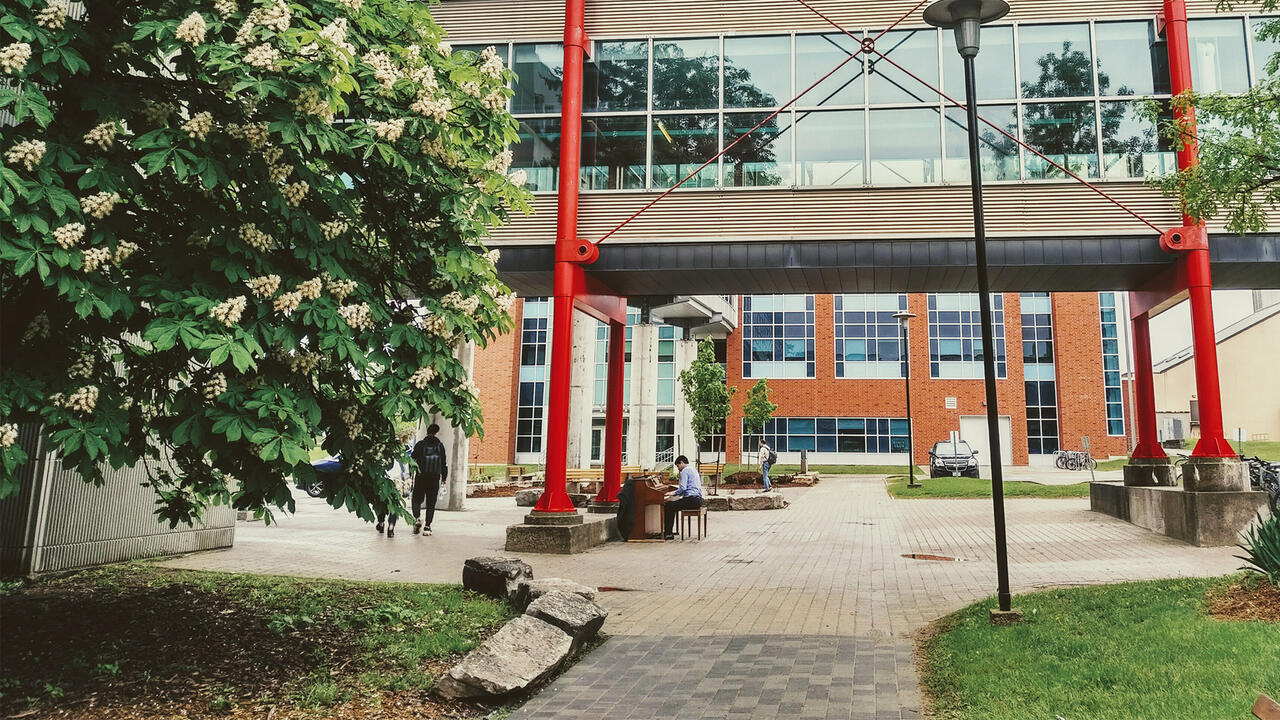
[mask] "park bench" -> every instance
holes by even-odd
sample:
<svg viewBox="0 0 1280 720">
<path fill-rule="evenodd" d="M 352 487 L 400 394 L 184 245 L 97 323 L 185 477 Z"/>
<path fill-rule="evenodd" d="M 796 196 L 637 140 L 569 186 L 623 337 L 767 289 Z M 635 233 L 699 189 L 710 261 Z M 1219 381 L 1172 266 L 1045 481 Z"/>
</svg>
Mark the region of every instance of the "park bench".
<svg viewBox="0 0 1280 720">
<path fill-rule="evenodd" d="M 604 473 L 603 468 L 574 468 L 566 470 L 566 485 L 569 492 L 598 492 L 599 486 L 602 482 Z"/>
<path fill-rule="evenodd" d="M 1280 704 L 1265 694 L 1259 696 L 1252 709 L 1253 715 L 1260 720 L 1280 720 Z"/>
<path fill-rule="evenodd" d="M 506 468 L 506 476 L 509 482 L 530 482 L 534 481 L 536 477 L 536 473 L 532 472 L 525 472 L 521 465 L 508 465 Z"/>
</svg>

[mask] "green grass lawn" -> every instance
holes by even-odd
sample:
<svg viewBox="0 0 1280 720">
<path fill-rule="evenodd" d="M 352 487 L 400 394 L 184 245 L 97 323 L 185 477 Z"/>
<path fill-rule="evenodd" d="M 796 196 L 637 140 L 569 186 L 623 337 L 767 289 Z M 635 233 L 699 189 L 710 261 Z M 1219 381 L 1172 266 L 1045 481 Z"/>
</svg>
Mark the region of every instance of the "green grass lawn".
<svg viewBox="0 0 1280 720">
<path fill-rule="evenodd" d="M 1280 441 L 1246 441 L 1243 445 L 1245 453 L 1249 456 L 1256 456 L 1263 460 L 1274 461 L 1280 461 Z M 1232 446 L 1239 453 L 1241 444 L 1235 441 L 1230 441 Z"/>
<path fill-rule="evenodd" d="M 460 654 L 472 649 L 515 613 L 506 605 L 450 585 L 375 583 L 174 570 L 139 561 L 28 582 L 0 584 L 0 605 L 6 618 L 23 620 L 4 623 L 0 654 L 0 717 L 35 710 L 35 715 L 50 716 L 94 698 L 107 716 L 111 708 L 151 707 L 163 715 L 250 712 L 255 707 L 278 707 L 286 717 L 313 707 L 325 718 L 344 708 L 432 703 L 428 693 L 436 677 Z"/>
<path fill-rule="evenodd" d="M 960 477 L 930 478 L 926 475 L 915 477 L 921 488 L 908 488 L 908 477 L 902 475 L 889 477 L 886 490 L 895 498 L 991 498 L 990 479 Z M 1005 497 L 1012 498 L 1022 497 L 1063 498 L 1088 497 L 1090 485 L 1086 482 L 1069 485 L 1048 485 L 1019 481 L 1005 481 L 1004 486 Z"/>
<path fill-rule="evenodd" d="M 1203 612 L 1205 592 L 1226 582 L 1220 578 L 1170 580 L 1046 591 L 1015 597 L 1014 605 L 1025 613 L 1025 621 L 1013 627 L 993 627 L 986 616 L 995 600 L 980 602 L 940 621 L 941 632 L 924 643 L 922 686 L 932 702 L 935 717 L 953 720 L 1016 720 L 1064 718 L 1070 720 L 1242 719 L 1251 716 L 1249 709 L 1261 692 L 1280 698 L 1280 624 L 1255 621 L 1233 622 L 1215 620 Z"/>
<path fill-rule="evenodd" d="M 883 475 L 905 473 L 908 468 L 904 465 L 826 465 L 810 464 L 808 469 L 812 472 L 817 472 L 821 475 L 849 474 L 858 475 Z M 741 471 L 759 471 L 759 464 L 734 464 L 725 465 L 724 476 Z M 800 469 L 798 465 L 779 464 L 770 469 L 771 476 L 783 474 L 791 474 L 798 473 Z M 707 468 L 704 462 L 704 470 Z"/>
<path fill-rule="evenodd" d="M 1129 458 L 1119 458 L 1110 460 L 1099 461 L 1096 470 L 1099 471 L 1113 471 L 1120 470 L 1129 462 Z"/>
</svg>

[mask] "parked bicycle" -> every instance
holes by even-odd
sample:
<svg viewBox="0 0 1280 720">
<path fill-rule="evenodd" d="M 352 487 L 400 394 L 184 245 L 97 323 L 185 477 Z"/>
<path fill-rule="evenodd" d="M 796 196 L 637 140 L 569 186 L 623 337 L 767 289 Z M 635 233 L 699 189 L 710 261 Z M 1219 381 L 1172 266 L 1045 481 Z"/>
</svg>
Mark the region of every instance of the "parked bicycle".
<svg viewBox="0 0 1280 720">
<path fill-rule="evenodd" d="M 1055 460 L 1055 468 L 1068 470 L 1096 469 L 1098 463 L 1085 451 L 1079 451 L 1059 450 L 1054 452 Z"/>
<path fill-rule="evenodd" d="M 1248 467 L 1250 476 L 1251 486 L 1254 490 L 1268 492 L 1269 506 L 1273 514 L 1280 514 L 1280 462 L 1268 462 L 1256 457 L 1243 456 L 1239 457 Z"/>
</svg>

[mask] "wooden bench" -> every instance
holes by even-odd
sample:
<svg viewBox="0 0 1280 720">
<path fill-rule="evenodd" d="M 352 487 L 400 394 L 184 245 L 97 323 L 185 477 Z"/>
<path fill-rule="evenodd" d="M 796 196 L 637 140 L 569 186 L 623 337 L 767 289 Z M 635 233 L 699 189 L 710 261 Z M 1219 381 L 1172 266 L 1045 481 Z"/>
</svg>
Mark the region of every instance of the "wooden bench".
<svg viewBox="0 0 1280 720">
<path fill-rule="evenodd" d="M 521 465 L 508 465 L 505 472 L 508 482 L 531 482 L 536 478 L 536 473 L 532 472 L 525 472 Z"/>
<path fill-rule="evenodd" d="M 1280 704 L 1265 694 L 1259 696 L 1252 709 L 1253 715 L 1260 720 L 1280 720 Z"/>
<path fill-rule="evenodd" d="M 570 492 L 598 492 L 604 476 L 603 468 L 574 468 L 566 470 L 566 485 Z"/>
<path fill-rule="evenodd" d="M 680 511 L 681 528 L 681 540 L 683 541 L 687 535 L 692 536 L 692 524 L 697 520 L 697 534 L 698 540 L 701 540 L 706 533 L 707 525 L 707 507 L 704 505 L 697 509 L 685 509 Z"/>
</svg>

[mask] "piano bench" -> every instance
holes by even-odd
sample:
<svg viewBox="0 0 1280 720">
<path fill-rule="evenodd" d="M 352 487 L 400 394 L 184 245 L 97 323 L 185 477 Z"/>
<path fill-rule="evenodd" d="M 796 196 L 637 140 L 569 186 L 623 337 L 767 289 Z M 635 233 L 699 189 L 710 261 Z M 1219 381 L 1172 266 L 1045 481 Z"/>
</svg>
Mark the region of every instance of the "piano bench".
<svg viewBox="0 0 1280 720">
<path fill-rule="evenodd" d="M 696 519 L 697 525 L 697 536 L 700 541 L 707 530 L 707 508 L 705 505 L 697 509 L 686 509 L 680 511 L 680 519 L 683 521 L 681 525 L 681 540 L 683 541 L 687 535 L 692 537 L 693 531 L 693 524 Z"/>
</svg>

